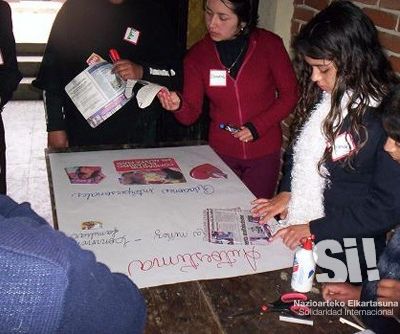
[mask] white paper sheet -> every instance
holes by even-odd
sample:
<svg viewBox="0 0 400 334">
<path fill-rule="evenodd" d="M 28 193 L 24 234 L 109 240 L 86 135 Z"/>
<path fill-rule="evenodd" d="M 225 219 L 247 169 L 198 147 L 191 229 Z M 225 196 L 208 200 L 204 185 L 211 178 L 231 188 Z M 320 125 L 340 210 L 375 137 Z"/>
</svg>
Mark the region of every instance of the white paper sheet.
<svg viewBox="0 0 400 334">
<path fill-rule="evenodd" d="M 238 178 L 224 163 L 209 146 L 190 146 L 188 147 L 100 151 L 72 153 L 50 153 L 49 158 L 52 177 L 58 223 L 60 230 L 76 239 L 83 248 L 91 250 L 95 253 L 98 260 L 108 265 L 112 271 L 126 273 L 140 288 L 187 281 L 231 277 L 252 274 L 286 268 L 292 265 L 293 253 L 279 241 L 266 245 L 221 245 L 208 242 L 203 226 L 203 210 L 207 208 L 227 208 L 240 207 L 244 209 L 250 209 L 250 202 L 254 197 Z M 120 175 L 115 168 L 114 161 L 128 159 L 148 159 L 151 158 L 172 158 L 176 161 L 187 182 L 172 184 L 134 184 L 124 185 L 119 182 Z M 71 184 L 65 169 L 72 166 L 101 166 L 103 176 L 100 183 L 82 184 Z M 227 178 L 194 179 L 190 175 L 191 168 L 207 163 L 211 164 L 227 174 Z M 81 229 L 89 227 L 93 229 Z"/>
</svg>

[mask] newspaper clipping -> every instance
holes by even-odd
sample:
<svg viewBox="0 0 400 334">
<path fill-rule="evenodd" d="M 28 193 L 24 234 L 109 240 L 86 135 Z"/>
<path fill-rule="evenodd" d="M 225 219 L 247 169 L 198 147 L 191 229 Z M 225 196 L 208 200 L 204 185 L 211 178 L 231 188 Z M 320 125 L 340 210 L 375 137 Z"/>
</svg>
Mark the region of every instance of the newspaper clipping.
<svg viewBox="0 0 400 334">
<path fill-rule="evenodd" d="M 259 224 L 259 218 L 254 218 L 249 210 L 242 210 L 241 208 L 223 209 L 213 209 L 209 208 L 204 210 L 203 215 L 204 228 L 208 235 L 208 241 L 213 243 L 233 245 L 234 244 L 243 244 L 247 245 L 251 244 L 264 245 L 268 243 L 271 238 L 278 230 L 287 226 L 284 221 L 277 221 L 274 219 L 269 220 L 266 224 Z"/>
</svg>

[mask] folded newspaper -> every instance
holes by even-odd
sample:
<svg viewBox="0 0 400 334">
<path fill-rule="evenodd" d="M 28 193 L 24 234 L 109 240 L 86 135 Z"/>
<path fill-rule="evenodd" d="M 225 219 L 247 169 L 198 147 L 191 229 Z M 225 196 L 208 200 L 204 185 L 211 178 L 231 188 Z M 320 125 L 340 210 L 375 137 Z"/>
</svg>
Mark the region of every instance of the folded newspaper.
<svg viewBox="0 0 400 334">
<path fill-rule="evenodd" d="M 124 106 L 133 97 L 132 90 L 137 83 L 141 86 L 136 95 L 139 108 L 145 108 L 150 105 L 157 94 L 164 87 L 156 84 L 141 80 L 131 80 L 125 81 L 112 72 L 113 65 L 100 58 L 100 61 L 93 62 L 83 71 L 74 78 L 71 82 L 66 85 L 65 90 L 77 108 L 92 127 L 96 127 L 107 119 Z"/>
<path fill-rule="evenodd" d="M 243 244 L 247 245 L 252 244 L 264 245 L 268 243 L 272 236 L 279 230 L 288 226 L 285 221 L 278 221 L 273 218 L 263 225 L 259 224 L 259 218 L 254 218 L 249 210 L 242 210 L 241 208 L 223 209 L 214 209 L 208 208 L 203 211 L 203 219 L 204 229 L 208 234 L 208 241 L 213 243 L 233 245 L 234 244 Z"/>
</svg>

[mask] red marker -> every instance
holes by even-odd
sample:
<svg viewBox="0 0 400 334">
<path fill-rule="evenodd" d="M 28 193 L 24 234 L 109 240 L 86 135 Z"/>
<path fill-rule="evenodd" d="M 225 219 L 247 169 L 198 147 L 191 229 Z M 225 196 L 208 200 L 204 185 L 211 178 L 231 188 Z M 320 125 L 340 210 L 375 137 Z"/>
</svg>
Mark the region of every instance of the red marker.
<svg viewBox="0 0 400 334">
<path fill-rule="evenodd" d="M 118 62 L 116 61 L 120 60 L 120 57 L 118 51 L 115 49 L 110 49 L 109 51 L 109 55 L 113 63 Z"/>
</svg>

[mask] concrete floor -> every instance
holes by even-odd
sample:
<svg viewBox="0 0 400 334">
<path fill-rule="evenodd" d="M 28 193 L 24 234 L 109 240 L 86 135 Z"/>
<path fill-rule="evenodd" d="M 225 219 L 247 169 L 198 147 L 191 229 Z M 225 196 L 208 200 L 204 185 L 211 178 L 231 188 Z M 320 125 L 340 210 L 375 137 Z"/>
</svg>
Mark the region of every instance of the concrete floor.
<svg viewBox="0 0 400 334">
<path fill-rule="evenodd" d="M 49 188 L 44 151 L 47 145 L 47 138 L 44 107 L 42 101 L 11 101 L 6 106 L 2 114 L 3 120 L 5 126 L 7 153 L 7 175 L 8 195 L 16 201 L 19 202 L 25 201 L 30 202 L 33 209 L 52 224 L 52 218 Z"/>
<path fill-rule="evenodd" d="M 47 145 L 47 138 L 44 107 L 42 101 L 11 101 L 6 105 L 2 115 L 6 132 L 7 160 L 7 177 L 8 195 L 18 202 L 30 202 L 33 209 L 52 224 L 52 216 L 49 187 L 44 151 Z M 40 1 L 31 1 L 9 0 L 12 12 L 13 31 L 17 43 L 46 43 L 54 19 L 64 0 Z"/>
</svg>

